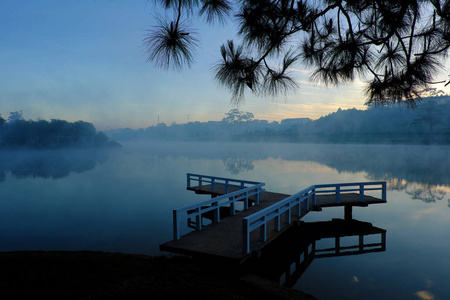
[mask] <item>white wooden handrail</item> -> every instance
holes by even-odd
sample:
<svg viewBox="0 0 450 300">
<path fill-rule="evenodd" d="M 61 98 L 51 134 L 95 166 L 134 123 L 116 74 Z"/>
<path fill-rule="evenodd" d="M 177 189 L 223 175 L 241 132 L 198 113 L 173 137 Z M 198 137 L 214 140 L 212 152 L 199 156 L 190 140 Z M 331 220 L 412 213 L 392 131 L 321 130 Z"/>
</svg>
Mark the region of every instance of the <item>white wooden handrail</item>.
<svg viewBox="0 0 450 300">
<path fill-rule="evenodd" d="M 382 196 L 382 200 L 386 200 L 386 181 L 380 181 L 378 182 L 363 182 L 349 183 L 313 185 L 272 205 L 264 209 L 244 218 L 242 225 L 242 249 L 244 253 L 250 253 L 250 233 L 260 227 L 260 241 L 266 242 L 267 236 L 267 223 L 275 218 L 274 229 L 280 231 L 281 227 L 280 225 L 281 215 L 285 212 L 285 223 L 291 224 L 291 217 L 292 209 L 296 209 L 296 216 L 302 217 L 302 207 L 306 214 L 312 206 L 316 204 L 316 194 L 329 193 L 335 193 L 336 197 L 336 203 L 340 203 L 340 197 L 342 192 L 346 192 L 359 191 L 359 201 L 364 201 L 364 191 L 381 190 Z"/>
<path fill-rule="evenodd" d="M 228 193 L 228 186 L 237 186 L 242 188 L 237 191 L 232 192 L 204 201 L 178 209 L 173 210 L 173 237 L 175 240 L 180 238 L 180 222 L 185 221 L 191 218 L 196 218 L 196 229 L 201 231 L 202 227 L 201 218 L 203 214 L 210 211 L 214 211 L 214 222 L 220 222 L 220 207 L 229 206 L 231 215 L 235 215 L 235 203 L 238 201 L 244 201 L 244 210 L 248 209 L 250 197 L 254 196 L 255 205 L 259 205 L 261 198 L 261 193 L 265 190 L 262 188 L 266 183 L 232 179 L 187 173 L 187 188 L 191 187 L 190 181 L 198 181 L 200 187 L 202 183 L 211 183 L 211 192 L 213 192 L 214 184 L 224 184 L 228 185 L 226 189 Z M 231 183 L 238 183 L 238 185 L 234 185 Z M 251 184 L 251 186 L 245 186 Z"/>
</svg>

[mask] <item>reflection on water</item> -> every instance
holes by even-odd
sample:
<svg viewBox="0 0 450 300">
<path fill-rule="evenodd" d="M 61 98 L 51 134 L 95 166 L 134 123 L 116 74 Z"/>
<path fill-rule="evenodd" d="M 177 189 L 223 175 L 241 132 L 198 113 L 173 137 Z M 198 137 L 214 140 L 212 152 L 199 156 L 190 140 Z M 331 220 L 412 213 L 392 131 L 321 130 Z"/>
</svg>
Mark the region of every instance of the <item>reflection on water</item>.
<svg viewBox="0 0 450 300">
<path fill-rule="evenodd" d="M 355 220 L 347 221 L 336 219 L 331 221 L 302 223 L 298 226 L 292 227 L 286 232 L 278 238 L 276 243 L 271 244 L 262 250 L 261 257 L 250 266 L 252 272 L 288 287 L 293 287 L 301 276 L 311 264 L 314 259 L 330 257 L 357 255 L 378 252 L 382 252 L 386 250 L 386 230 L 372 226 L 372 224 Z"/>
<path fill-rule="evenodd" d="M 227 170 L 228 171 L 232 174 L 236 175 L 242 172 L 243 171 L 250 171 L 254 169 L 253 159 L 246 159 L 234 157 L 228 157 L 224 162 L 225 165 Z"/>
<path fill-rule="evenodd" d="M 41 150 L 43 151 L 28 150 L 8 151 L 2 150 L 0 153 L 0 182 L 4 181 L 6 177 L 6 173 L 9 172 L 17 178 L 23 178 L 34 177 L 58 179 L 66 177 L 72 172 L 81 173 L 94 169 L 97 163 L 102 163 L 106 161 L 108 157 L 106 150 L 102 151 L 80 150 Z"/>
<path fill-rule="evenodd" d="M 289 162 L 296 162 L 300 161 L 317 163 L 335 170 L 339 173 L 347 173 L 356 174 L 362 172 L 366 173 L 366 180 L 377 181 L 388 181 L 388 190 L 403 190 L 408 186 L 427 185 L 437 187 L 446 193 L 450 191 L 450 159 L 450 146 L 394 145 L 340 145 L 294 144 L 256 143 L 252 144 L 242 143 L 175 143 L 160 143 L 155 145 L 150 149 L 151 153 L 161 158 L 174 157 L 185 157 L 191 159 L 203 158 L 208 159 L 219 159 L 223 161 L 228 175 L 236 175 L 253 171 L 256 162 L 272 159 L 278 159 Z M 167 144 L 171 145 L 169 150 Z"/>
<path fill-rule="evenodd" d="M 405 191 L 412 199 L 427 202 L 433 202 L 443 199 L 450 190 L 450 162 L 448 158 L 450 154 L 450 146 L 390 145 L 327 145 L 285 144 L 282 148 L 280 144 L 208 143 L 180 143 L 182 142 L 152 144 L 148 149 L 147 155 L 154 155 L 161 159 L 184 157 L 191 159 L 222 159 L 228 176 L 252 172 L 256 161 L 272 159 L 280 159 L 284 161 L 296 161 L 315 162 L 335 170 L 339 173 L 349 172 L 355 174 L 361 172 L 367 173 L 366 179 L 373 181 L 387 181 L 387 189 Z M 91 170 L 99 163 L 103 163 L 108 157 L 107 153 L 100 151 L 78 150 L 56 151 L 21 151 L 17 152 L 3 151 L 0 156 L 0 182 L 5 181 L 7 171 L 19 178 L 34 177 L 51 178 L 55 179 L 68 176 L 72 172 L 83 172 Z M 127 146 L 135 148 L 136 144 L 131 144 Z M 125 147 L 125 152 L 130 150 Z"/>
<path fill-rule="evenodd" d="M 437 299 L 450 299 L 450 262 L 448 258 L 450 217 L 450 173 L 449 146 L 330 145 L 324 145 L 225 143 L 125 143 L 123 148 L 106 153 L 42 151 L 30 154 L 1 152 L 0 158 L 0 251 L 31 250 L 95 250 L 158 255 L 158 245 L 172 239 L 172 210 L 207 199 L 205 195 L 196 195 L 186 190 L 186 172 L 265 182 L 267 191 L 292 194 L 312 184 L 388 180 L 388 204 L 353 209 L 353 216 L 388 230 L 386 251 L 336 257 L 336 237 L 311 238 L 308 246 L 315 259 L 308 268 L 301 267 L 303 257 L 296 268 L 293 258 L 303 251 L 295 246 L 299 239 L 287 241 L 286 248 L 292 250 L 292 256 L 285 254 L 286 264 L 275 263 L 277 279 L 290 285 L 303 273 L 293 287 L 322 299 L 412 299 L 432 294 Z M 307 224 L 343 217 L 343 209 L 328 208 L 320 212 L 308 214 L 304 219 Z M 350 251 L 359 251 L 359 234 L 340 238 L 339 246 L 358 247 Z M 363 241 L 375 245 L 381 241 L 371 238 L 379 235 L 363 235 Z M 323 248 L 330 249 L 333 257 L 318 258 Z M 375 248 L 384 249 L 383 239 Z"/>
<path fill-rule="evenodd" d="M 421 200 L 427 203 L 435 202 L 439 200 L 442 200 L 446 194 L 446 190 L 445 187 L 440 186 L 436 186 L 428 184 L 420 184 L 422 185 L 417 184 L 417 185 L 412 187 L 411 189 L 407 189 L 405 192 L 409 195 L 410 195 L 413 200 L 417 200 L 415 199 Z"/>
</svg>

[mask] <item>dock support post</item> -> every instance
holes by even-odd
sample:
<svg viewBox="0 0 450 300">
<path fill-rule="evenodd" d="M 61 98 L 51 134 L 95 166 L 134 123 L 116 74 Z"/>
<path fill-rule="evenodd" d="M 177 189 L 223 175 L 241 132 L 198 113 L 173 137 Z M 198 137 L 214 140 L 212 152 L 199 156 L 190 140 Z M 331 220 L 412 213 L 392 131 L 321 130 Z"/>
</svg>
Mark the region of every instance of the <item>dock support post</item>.
<svg viewBox="0 0 450 300">
<path fill-rule="evenodd" d="M 344 219 L 347 221 L 351 221 L 352 219 L 352 207 L 351 205 L 348 205 L 344 206 Z"/>
<path fill-rule="evenodd" d="M 386 182 L 383 182 L 382 185 L 382 200 L 386 200 Z"/>
<path fill-rule="evenodd" d="M 248 219 L 244 218 L 242 224 L 243 224 L 242 233 L 242 249 L 243 253 L 247 253 L 246 254 L 250 252 L 250 239 L 248 229 Z"/>
<path fill-rule="evenodd" d="M 173 210 L 173 239 L 176 240 L 180 239 L 180 234 L 178 230 L 178 215 L 177 210 Z"/>
<path fill-rule="evenodd" d="M 340 202 L 340 195 L 341 197 L 340 192 L 340 186 L 336 186 L 336 203 L 339 204 Z"/>
<path fill-rule="evenodd" d="M 335 237 L 335 253 L 338 254 L 340 253 L 340 237 Z"/>
</svg>

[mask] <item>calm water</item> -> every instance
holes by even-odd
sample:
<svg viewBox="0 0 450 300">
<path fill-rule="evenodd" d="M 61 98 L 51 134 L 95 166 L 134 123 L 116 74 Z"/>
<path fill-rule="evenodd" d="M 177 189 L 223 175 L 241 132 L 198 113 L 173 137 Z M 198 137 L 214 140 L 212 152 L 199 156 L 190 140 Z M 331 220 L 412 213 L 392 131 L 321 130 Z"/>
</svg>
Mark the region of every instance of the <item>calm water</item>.
<svg viewBox="0 0 450 300">
<path fill-rule="evenodd" d="M 215 143 L 158 143 L 136 144 L 128 143 L 120 150 L 106 151 L 92 151 L 76 150 L 65 152 L 53 151 L 0 153 L 0 251 L 31 250 L 95 250 L 158 255 L 158 245 L 172 238 L 171 210 L 208 198 L 185 190 L 187 172 L 266 182 L 266 190 L 287 193 L 294 193 L 312 184 L 380 180 L 388 180 L 388 203 L 353 209 L 353 217 L 387 230 L 386 251 L 361 255 L 315 259 L 294 287 L 322 299 L 450 299 L 450 146 L 326 145 Z M 303 219 L 308 222 L 343 217 L 343 208 L 330 208 L 318 213 L 311 212 Z"/>
</svg>

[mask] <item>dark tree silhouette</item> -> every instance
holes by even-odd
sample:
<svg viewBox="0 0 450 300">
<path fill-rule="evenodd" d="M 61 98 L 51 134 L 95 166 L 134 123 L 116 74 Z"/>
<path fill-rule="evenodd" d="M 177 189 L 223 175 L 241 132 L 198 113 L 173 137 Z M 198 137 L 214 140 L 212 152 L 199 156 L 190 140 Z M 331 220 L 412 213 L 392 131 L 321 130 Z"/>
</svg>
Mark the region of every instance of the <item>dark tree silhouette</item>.
<svg viewBox="0 0 450 300">
<path fill-rule="evenodd" d="M 53 119 L 49 122 L 45 120 L 23 120 L 22 111 L 19 112 L 11 112 L 7 123 L 0 115 L 0 149 L 5 148 L 37 148 L 41 149 L 71 147 L 119 147 L 120 145 L 113 141 L 110 141 L 108 137 L 102 132 L 97 132 L 93 124 L 84 121 L 68 122 L 64 120 L 59 120 Z"/>
<path fill-rule="evenodd" d="M 445 80 L 436 83 L 435 78 L 443 68 L 443 64 L 450 48 L 450 0 L 346 0 L 301 1 L 295 0 L 247 0 L 239 1 L 217 0 L 157 0 L 165 10 L 174 10 L 175 20 L 163 19 L 148 35 L 144 41 L 148 51 L 148 58 L 161 67 L 167 68 L 171 67 L 178 68 L 192 63 L 197 43 L 193 30 L 187 26 L 189 19 L 204 16 L 206 24 L 216 21 L 223 23 L 233 14 L 238 27 L 238 37 L 243 41 L 240 45 L 228 40 L 220 49 L 221 59 L 214 69 L 216 79 L 231 91 L 232 99 L 237 102 L 243 100 L 246 89 L 258 95 L 280 95 L 298 87 L 290 71 L 297 65 L 302 64 L 312 68 L 312 79 L 331 85 L 337 85 L 359 78 L 367 81 L 367 103 L 376 104 L 405 101 L 411 105 L 434 83 L 445 84 Z"/>
<path fill-rule="evenodd" d="M 222 120 L 222 121 L 227 123 L 232 124 L 236 123 L 241 122 L 251 121 L 254 117 L 253 113 L 249 112 L 243 112 L 238 109 L 232 109 L 227 113 L 225 113 L 225 117 Z"/>
</svg>

